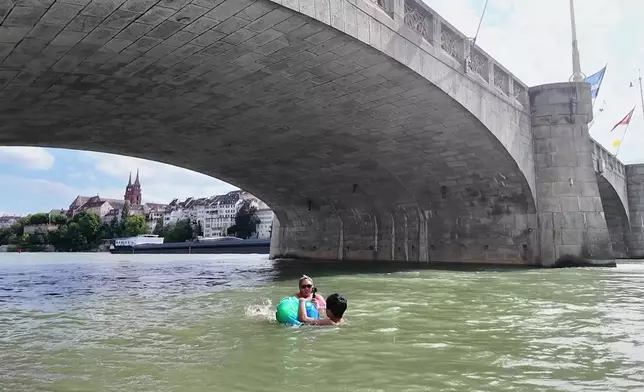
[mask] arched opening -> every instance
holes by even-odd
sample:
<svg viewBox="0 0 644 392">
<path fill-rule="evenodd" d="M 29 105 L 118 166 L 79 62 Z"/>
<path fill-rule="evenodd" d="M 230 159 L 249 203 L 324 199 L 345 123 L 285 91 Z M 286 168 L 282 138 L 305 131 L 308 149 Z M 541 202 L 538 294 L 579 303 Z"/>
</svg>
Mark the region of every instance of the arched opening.
<svg viewBox="0 0 644 392">
<path fill-rule="evenodd" d="M 0 181 L 11 191 L 0 194 L 0 245 L 5 249 L 29 251 L 84 251 L 105 250 L 115 239 L 146 236 L 135 241 L 143 241 L 150 237 L 153 243 L 167 242 L 204 241 L 230 236 L 259 240 L 270 240 L 274 212 L 261 199 L 232 185 L 196 172 L 165 164 L 131 157 L 85 151 L 31 147 L 0 147 Z M 237 215 L 252 213 L 255 217 L 237 225 Z"/>
<path fill-rule="evenodd" d="M 224 34 L 214 43 L 197 33 L 181 30 L 159 38 L 155 29 L 116 54 L 109 49 L 118 42 L 108 38 L 91 46 L 75 45 L 52 64 L 41 52 L 31 54 L 20 63 L 0 66 L 15 74 L 5 85 L 15 87 L 10 97 L 0 102 L 1 126 L 0 145 L 34 145 L 110 152 L 164 162 L 201 172 L 248 190 L 272 207 L 279 220 L 280 240 L 275 242 L 275 255 L 300 257 L 458 261 L 528 262 L 534 248 L 534 199 L 524 174 L 508 151 L 480 121 L 445 92 L 389 56 L 322 23 L 268 2 L 261 2 L 267 6 L 265 14 L 243 14 L 233 32 L 214 26 L 207 37 Z M 271 11 L 279 14 L 270 32 L 255 30 L 257 19 Z M 192 43 L 177 42 L 179 36 L 194 35 Z M 238 36 L 247 30 L 251 37 Z"/>
<path fill-rule="evenodd" d="M 628 249 L 626 241 L 626 236 L 630 229 L 628 217 L 624 206 L 615 189 L 605 177 L 600 174 L 596 174 L 602 205 L 612 244 L 614 253 L 616 258 L 628 258 Z"/>
</svg>

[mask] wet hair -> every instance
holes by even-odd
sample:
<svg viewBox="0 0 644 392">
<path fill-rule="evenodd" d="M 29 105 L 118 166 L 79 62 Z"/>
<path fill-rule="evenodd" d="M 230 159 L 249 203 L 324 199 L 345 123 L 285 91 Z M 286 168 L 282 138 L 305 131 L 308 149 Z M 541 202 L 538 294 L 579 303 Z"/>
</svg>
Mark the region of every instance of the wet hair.
<svg viewBox="0 0 644 392">
<path fill-rule="evenodd" d="M 347 301 L 346 297 L 342 294 L 337 293 L 333 293 L 327 297 L 326 302 L 326 309 L 330 311 L 334 316 L 338 318 L 342 318 L 342 317 L 345 312 L 347 308 Z"/>
<path fill-rule="evenodd" d="M 312 283 L 310 284 L 313 285 L 313 281 L 310 277 L 306 275 L 302 275 L 298 282 L 298 287 L 301 287 L 302 283 L 306 280 L 308 280 Z"/>
</svg>

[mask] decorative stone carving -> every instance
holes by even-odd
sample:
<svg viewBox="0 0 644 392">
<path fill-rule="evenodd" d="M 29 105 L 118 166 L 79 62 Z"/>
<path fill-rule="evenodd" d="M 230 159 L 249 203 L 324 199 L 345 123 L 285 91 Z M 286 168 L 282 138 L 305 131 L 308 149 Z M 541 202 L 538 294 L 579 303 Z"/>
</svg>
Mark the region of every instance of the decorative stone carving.
<svg viewBox="0 0 644 392">
<path fill-rule="evenodd" d="M 470 55 L 468 64 L 470 69 L 481 77 L 486 81 L 489 81 L 489 77 L 488 58 L 472 46 L 470 49 Z"/>
<path fill-rule="evenodd" d="M 502 92 L 507 95 L 508 95 L 508 77 L 507 73 L 503 71 L 503 70 L 496 66 L 494 66 L 494 85 Z"/>
<path fill-rule="evenodd" d="M 441 47 L 445 52 L 458 61 L 462 61 L 463 57 L 463 39 L 458 36 L 457 34 L 452 31 L 446 26 L 443 23 L 441 26 Z"/>
<path fill-rule="evenodd" d="M 525 103 L 526 91 L 525 87 L 521 85 L 518 81 L 514 80 L 513 85 L 513 98 L 523 104 Z"/>
<path fill-rule="evenodd" d="M 405 11 L 404 20 L 405 24 L 423 36 L 427 40 L 431 43 L 433 35 L 433 16 L 429 13 L 421 9 L 412 2 L 414 1 L 406 0 L 404 6 L 404 13 Z"/>
</svg>

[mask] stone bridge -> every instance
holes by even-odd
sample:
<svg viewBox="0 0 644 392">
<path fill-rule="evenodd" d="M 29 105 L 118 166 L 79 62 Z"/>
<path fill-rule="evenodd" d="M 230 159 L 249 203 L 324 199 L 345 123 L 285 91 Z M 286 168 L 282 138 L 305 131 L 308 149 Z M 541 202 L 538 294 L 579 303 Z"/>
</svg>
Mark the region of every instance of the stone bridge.
<svg viewBox="0 0 644 392">
<path fill-rule="evenodd" d="M 606 149 L 591 138 L 593 147 L 592 152 L 593 164 L 595 168 L 602 204 L 614 251 L 615 257 L 620 258 L 644 258 L 644 245 L 642 235 L 642 228 L 644 228 L 644 215 L 642 209 L 644 201 L 644 188 L 642 184 L 644 180 L 644 165 L 625 165 Z"/>
<path fill-rule="evenodd" d="M 419 0 L 9 0 L 0 3 L 0 145 L 47 146 L 109 152 L 155 160 L 206 173 L 252 192 L 272 206 L 278 218 L 273 231 L 271 256 L 328 259 L 482 262 L 551 265 L 557 261 L 585 259 L 611 263 L 620 244 L 613 245 L 604 213 L 605 178 L 623 203 L 623 190 L 609 176 L 596 179 L 587 124 L 593 118 L 588 84 L 563 83 L 529 88 Z M 608 225 L 627 231 L 623 214 Z"/>
</svg>

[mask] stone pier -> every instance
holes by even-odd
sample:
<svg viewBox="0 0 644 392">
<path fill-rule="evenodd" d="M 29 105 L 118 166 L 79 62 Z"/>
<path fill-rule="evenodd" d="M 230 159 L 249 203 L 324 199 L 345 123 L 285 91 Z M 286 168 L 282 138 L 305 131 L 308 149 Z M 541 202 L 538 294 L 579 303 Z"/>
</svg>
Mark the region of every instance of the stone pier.
<svg viewBox="0 0 644 392">
<path fill-rule="evenodd" d="M 591 144 L 587 125 L 592 119 L 592 108 L 589 85 L 585 83 L 558 83 L 534 87 L 529 90 L 532 110 L 532 126 L 535 142 L 535 157 L 537 200 L 537 213 L 539 228 L 540 254 L 541 264 L 545 266 L 585 261 L 601 264 L 614 264 L 614 256 L 602 205 L 591 154 Z"/>
<path fill-rule="evenodd" d="M 628 165 L 626 168 L 626 174 L 628 198 L 628 204 L 630 211 L 630 230 L 627 234 L 628 257 L 640 259 L 644 257 L 644 163 L 637 165 Z"/>
</svg>

